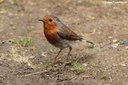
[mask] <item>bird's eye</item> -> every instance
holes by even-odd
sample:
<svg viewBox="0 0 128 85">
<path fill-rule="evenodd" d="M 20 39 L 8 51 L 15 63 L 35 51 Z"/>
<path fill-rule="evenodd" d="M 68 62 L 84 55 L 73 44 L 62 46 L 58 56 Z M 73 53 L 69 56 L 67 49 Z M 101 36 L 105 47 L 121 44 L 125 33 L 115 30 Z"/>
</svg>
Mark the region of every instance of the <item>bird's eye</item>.
<svg viewBox="0 0 128 85">
<path fill-rule="evenodd" d="M 51 22 L 54 20 L 50 19 L 48 20 Z"/>
</svg>

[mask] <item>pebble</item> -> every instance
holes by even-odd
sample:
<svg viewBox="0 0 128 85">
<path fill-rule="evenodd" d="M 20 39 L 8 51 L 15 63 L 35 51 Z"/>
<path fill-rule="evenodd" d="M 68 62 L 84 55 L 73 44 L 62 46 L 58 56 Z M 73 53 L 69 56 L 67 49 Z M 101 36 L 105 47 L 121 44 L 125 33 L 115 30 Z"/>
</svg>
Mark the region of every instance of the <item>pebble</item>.
<svg viewBox="0 0 128 85">
<path fill-rule="evenodd" d="M 128 50 L 128 46 L 124 47 Z"/>
<path fill-rule="evenodd" d="M 118 40 L 116 39 L 114 39 L 113 42 L 114 43 L 118 42 Z"/>
<path fill-rule="evenodd" d="M 112 44 L 111 47 L 116 48 L 121 44 L 119 43 L 114 43 L 116 44 Z"/>
<path fill-rule="evenodd" d="M 83 66 L 87 67 L 88 64 L 84 63 L 83 62 Z"/>
<path fill-rule="evenodd" d="M 110 39 L 114 38 L 112 36 L 108 36 L 109 40 Z"/>
</svg>

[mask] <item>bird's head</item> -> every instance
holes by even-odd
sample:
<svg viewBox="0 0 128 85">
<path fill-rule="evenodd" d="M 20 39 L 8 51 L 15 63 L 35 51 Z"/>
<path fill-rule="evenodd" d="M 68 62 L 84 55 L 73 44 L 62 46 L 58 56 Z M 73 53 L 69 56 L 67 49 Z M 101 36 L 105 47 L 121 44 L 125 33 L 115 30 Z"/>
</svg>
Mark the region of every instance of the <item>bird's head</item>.
<svg viewBox="0 0 128 85">
<path fill-rule="evenodd" d="M 42 21 L 44 24 L 44 26 L 56 26 L 59 21 L 60 23 L 60 21 L 57 17 L 50 15 L 46 15 L 48 16 L 44 16 L 43 19 L 42 19 L 38 21 Z"/>
</svg>

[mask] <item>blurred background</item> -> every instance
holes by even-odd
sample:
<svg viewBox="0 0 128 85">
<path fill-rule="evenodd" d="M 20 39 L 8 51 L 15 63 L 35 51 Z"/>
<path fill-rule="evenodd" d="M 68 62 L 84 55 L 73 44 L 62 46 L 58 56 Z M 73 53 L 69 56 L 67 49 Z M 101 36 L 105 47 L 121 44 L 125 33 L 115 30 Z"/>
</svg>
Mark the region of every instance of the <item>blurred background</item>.
<svg viewBox="0 0 128 85">
<path fill-rule="evenodd" d="M 127 65 L 128 59 L 128 0 L 0 0 L 0 85 L 127 85 L 128 83 L 128 63 Z M 39 22 L 38 19 L 42 19 L 46 15 L 54 15 L 58 17 L 62 22 L 75 32 L 87 39 L 92 41 L 96 44 L 94 48 L 90 48 L 86 47 L 84 42 L 76 42 L 71 53 L 71 61 L 70 65 L 67 65 L 65 69 L 62 69 L 62 64 L 65 60 L 65 55 L 66 57 L 68 48 L 64 50 L 58 60 L 60 63 L 53 65 L 51 63 L 54 57 L 59 49 L 52 46 L 48 43 L 43 33 L 43 27 L 43 23 Z M 35 32 L 42 32 L 41 35 Z"/>
</svg>

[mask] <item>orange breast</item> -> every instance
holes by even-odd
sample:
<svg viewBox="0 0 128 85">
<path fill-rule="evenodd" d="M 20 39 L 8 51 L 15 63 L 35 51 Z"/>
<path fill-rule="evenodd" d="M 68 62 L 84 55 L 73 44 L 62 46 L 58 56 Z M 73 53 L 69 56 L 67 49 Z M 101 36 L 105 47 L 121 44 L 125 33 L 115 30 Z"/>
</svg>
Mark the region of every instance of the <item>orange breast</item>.
<svg viewBox="0 0 128 85">
<path fill-rule="evenodd" d="M 51 44 L 55 44 L 57 41 L 57 33 L 56 28 L 50 28 L 48 29 L 44 29 L 44 33 L 47 39 Z"/>
</svg>

